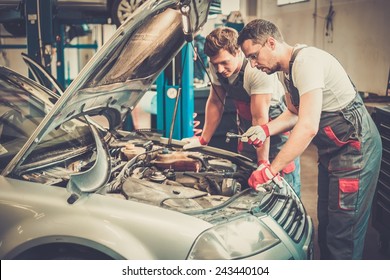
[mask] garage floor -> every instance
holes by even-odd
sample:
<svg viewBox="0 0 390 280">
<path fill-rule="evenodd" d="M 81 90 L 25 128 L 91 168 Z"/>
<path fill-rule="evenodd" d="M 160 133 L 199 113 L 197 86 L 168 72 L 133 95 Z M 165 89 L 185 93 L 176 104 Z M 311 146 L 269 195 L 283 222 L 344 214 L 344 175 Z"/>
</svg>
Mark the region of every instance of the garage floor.
<svg viewBox="0 0 390 280">
<path fill-rule="evenodd" d="M 301 157 L 301 177 L 302 185 L 301 194 L 302 200 L 308 213 L 312 218 L 315 228 L 315 234 L 314 241 L 315 245 L 314 250 L 314 259 L 319 259 L 319 249 L 317 243 L 317 225 L 318 225 L 316 204 L 317 202 L 317 151 L 315 145 L 310 145 L 308 149 L 304 153 Z M 385 255 L 379 251 L 378 240 L 379 236 L 377 231 L 372 227 L 370 222 L 366 237 L 366 241 L 364 253 L 363 258 L 367 260 L 385 260 L 390 259 L 390 256 Z"/>
</svg>

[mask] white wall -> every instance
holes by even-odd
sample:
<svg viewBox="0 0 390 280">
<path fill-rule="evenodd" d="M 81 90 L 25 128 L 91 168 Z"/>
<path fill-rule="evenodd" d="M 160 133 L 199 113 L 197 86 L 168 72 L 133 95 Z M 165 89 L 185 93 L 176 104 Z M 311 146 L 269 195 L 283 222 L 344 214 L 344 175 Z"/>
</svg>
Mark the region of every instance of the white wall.
<svg viewBox="0 0 390 280">
<path fill-rule="evenodd" d="M 232 11 L 239 10 L 240 4 L 240 0 L 221 0 L 221 9 L 223 14 L 227 15 Z"/>
<path fill-rule="evenodd" d="M 20 53 L 27 53 L 27 46 L 26 48 L 8 49 L 4 48 L 0 49 L 0 65 L 8 67 L 24 75 L 28 74 L 27 68 L 21 57 Z M 0 45 L 4 46 L 7 45 L 14 45 L 12 46 L 18 45 L 22 46 L 22 45 L 26 46 L 26 38 L 12 38 L 2 37 L 0 40 Z M 0 23 L 0 35 L 4 36 L 8 36 L 10 35 L 3 27 Z"/>
<path fill-rule="evenodd" d="M 341 62 L 356 85 L 359 91 L 384 95 L 386 91 L 390 62 L 390 0 L 332 0 L 335 13 L 333 23 L 333 36 L 325 36 L 325 19 L 329 9 L 331 0 L 311 0 L 307 2 L 281 6 L 276 6 L 276 0 L 257 0 L 257 18 L 263 18 L 275 22 L 280 28 L 287 42 L 292 45 L 296 43 L 303 43 L 321 48 L 331 53 Z M 247 0 L 241 0 L 241 13 L 245 16 L 247 12 Z M 255 17 L 246 17 L 246 23 Z"/>
</svg>

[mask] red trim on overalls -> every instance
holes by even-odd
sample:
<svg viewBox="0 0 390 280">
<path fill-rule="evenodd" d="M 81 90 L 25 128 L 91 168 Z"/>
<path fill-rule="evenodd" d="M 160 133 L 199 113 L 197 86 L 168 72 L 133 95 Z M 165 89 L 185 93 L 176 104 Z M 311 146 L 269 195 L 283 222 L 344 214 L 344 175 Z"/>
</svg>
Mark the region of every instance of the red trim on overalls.
<svg viewBox="0 0 390 280">
<path fill-rule="evenodd" d="M 283 174 L 289 174 L 293 172 L 294 171 L 295 171 L 296 166 L 294 161 L 292 161 L 283 168 L 282 171 Z"/>
<path fill-rule="evenodd" d="M 348 194 L 352 194 L 358 192 L 359 188 L 359 179 L 355 178 L 340 178 L 339 181 L 339 198 L 338 200 L 340 209 L 349 210 L 353 210 L 354 208 L 353 206 L 349 207 L 348 207 L 341 205 L 341 201 L 343 200 L 343 195 Z"/>
<path fill-rule="evenodd" d="M 252 120 L 252 118 L 250 104 L 244 101 L 236 100 L 234 100 L 234 102 L 236 109 L 238 115 L 244 119 L 250 121 Z"/>
<path fill-rule="evenodd" d="M 337 138 L 337 137 L 330 126 L 326 126 L 324 129 L 325 134 L 329 137 L 329 139 L 333 141 L 338 147 L 341 147 L 347 144 L 349 144 L 353 147 L 359 151 L 360 151 L 361 145 L 359 141 L 355 140 L 342 141 Z"/>
<path fill-rule="evenodd" d="M 342 192 L 347 193 L 354 193 L 358 191 L 359 187 L 359 179 L 357 178 L 340 178 L 339 181 L 339 187 Z"/>
<path fill-rule="evenodd" d="M 241 152 L 244 148 L 243 144 L 244 146 L 243 142 L 240 141 L 240 139 L 238 140 L 238 144 L 237 148 L 238 152 Z"/>
</svg>

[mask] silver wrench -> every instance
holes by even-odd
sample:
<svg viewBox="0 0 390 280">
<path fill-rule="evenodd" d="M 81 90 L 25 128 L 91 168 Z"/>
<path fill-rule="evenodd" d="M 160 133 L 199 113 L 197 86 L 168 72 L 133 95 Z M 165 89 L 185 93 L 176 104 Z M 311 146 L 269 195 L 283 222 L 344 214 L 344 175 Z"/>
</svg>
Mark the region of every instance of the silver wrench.
<svg viewBox="0 0 390 280">
<path fill-rule="evenodd" d="M 230 142 L 231 138 L 240 138 L 243 136 L 241 135 L 230 132 L 227 132 L 226 134 L 226 138 L 225 142 L 228 143 Z"/>
</svg>

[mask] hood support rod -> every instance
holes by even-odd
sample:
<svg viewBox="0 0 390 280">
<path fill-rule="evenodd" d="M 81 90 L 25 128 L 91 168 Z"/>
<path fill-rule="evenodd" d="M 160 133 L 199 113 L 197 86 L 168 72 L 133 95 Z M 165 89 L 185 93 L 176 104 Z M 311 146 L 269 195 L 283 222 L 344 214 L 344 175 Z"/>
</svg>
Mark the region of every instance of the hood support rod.
<svg viewBox="0 0 390 280">
<path fill-rule="evenodd" d="M 168 146 L 169 148 L 172 144 L 172 139 L 173 135 L 174 125 L 176 121 L 176 118 L 178 106 L 179 101 L 181 97 L 181 86 L 180 88 L 179 86 L 174 109 L 174 110 L 171 123 L 170 132 L 168 142 Z"/>
</svg>

